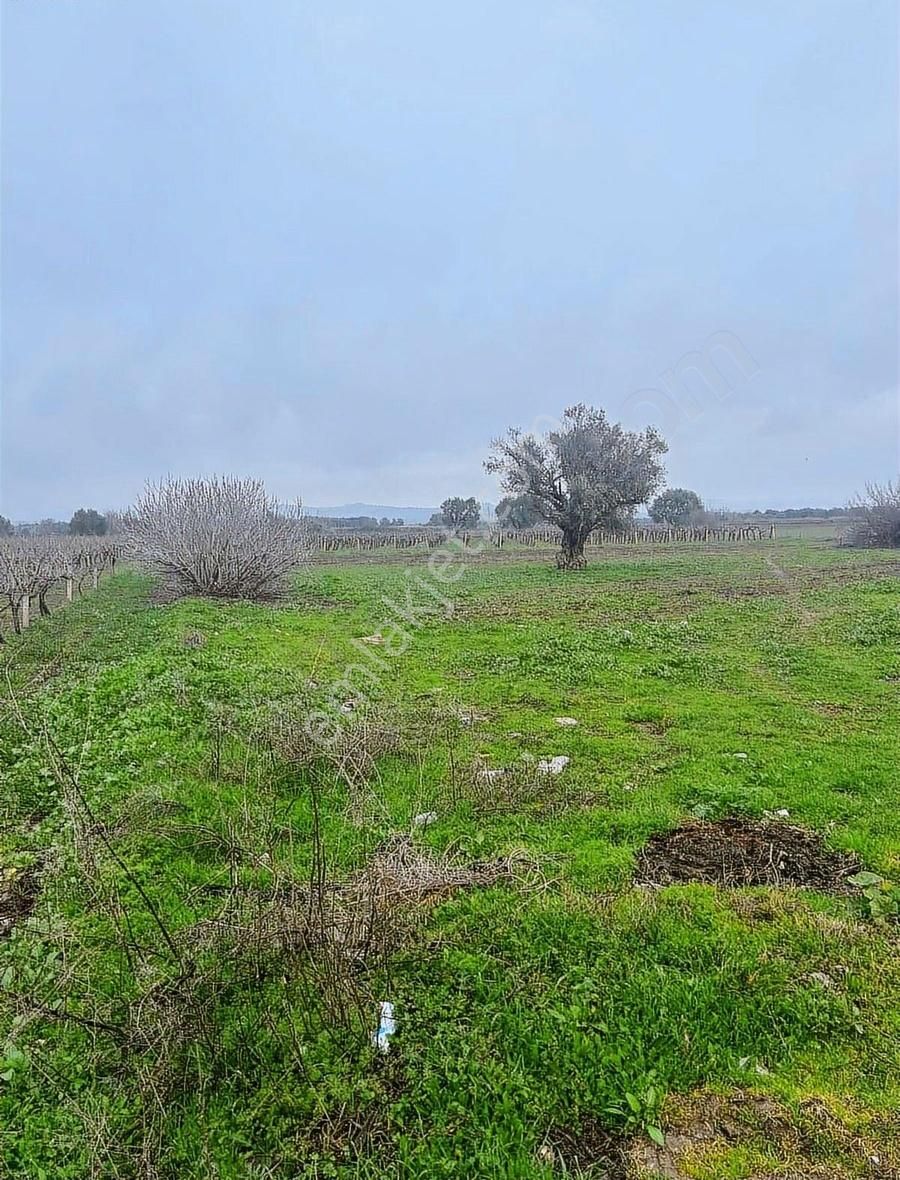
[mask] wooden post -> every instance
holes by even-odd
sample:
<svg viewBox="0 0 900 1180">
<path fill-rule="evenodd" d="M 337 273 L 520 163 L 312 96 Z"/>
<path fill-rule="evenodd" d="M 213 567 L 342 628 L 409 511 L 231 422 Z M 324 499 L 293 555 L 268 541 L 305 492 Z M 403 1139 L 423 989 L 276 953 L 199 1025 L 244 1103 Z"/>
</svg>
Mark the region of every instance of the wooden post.
<svg viewBox="0 0 900 1180">
<path fill-rule="evenodd" d="M 92 571 L 92 586 L 95 591 L 98 587 L 99 577 L 99 571 L 95 566 Z"/>
<path fill-rule="evenodd" d="M 30 622 L 30 595 L 26 593 L 22 597 L 19 602 L 20 614 L 20 625 L 22 630 L 28 629 Z"/>
<path fill-rule="evenodd" d="M 73 600 L 74 592 L 74 579 L 70 576 L 66 576 L 66 599 L 70 604 Z"/>
</svg>

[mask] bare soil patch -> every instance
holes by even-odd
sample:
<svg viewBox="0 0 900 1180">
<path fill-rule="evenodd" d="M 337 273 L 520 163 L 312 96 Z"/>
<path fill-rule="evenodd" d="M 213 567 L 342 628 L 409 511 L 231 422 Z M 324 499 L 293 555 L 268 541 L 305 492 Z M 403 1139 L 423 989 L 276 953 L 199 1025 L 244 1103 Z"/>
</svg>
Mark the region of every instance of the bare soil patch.
<svg viewBox="0 0 900 1180">
<path fill-rule="evenodd" d="M 697 822 L 651 837 L 638 857 L 635 879 L 636 883 L 662 886 L 679 883 L 700 882 L 731 888 L 750 886 L 792 886 L 839 894 L 851 893 L 854 889 L 847 879 L 863 867 L 854 855 L 828 850 L 818 834 L 788 823 L 754 821 L 737 817 L 730 817 L 716 822 Z"/>
<path fill-rule="evenodd" d="M 661 1148 L 640 1137 L 633 1139 L 628 1155 L 628 1178 L 650 1176 L 674 1180 L 689 1180 L 700 1161 L 721 1161 L 723 1150 L 739 1147 L 752 1148 L 770 1157 L 771 1161 L 756 1168 L 747 1180 L 850 1180 L 850 1176 L 884 1180 L 899 1180 L 893 1130 L 875 1119 L 867 1124 L 864 1132 L 847 1127 L 821 1100 L 806 1101 L 795 1113 L 771 1097 L 740 1090 L 724 1096 L 703 1092 L 671 1099 L 667 1105 L 665 1124 L 666 1144 Z"/>
<path fill-rule="evenodd" d="M 0 882 L 0 938 L 7 936 L 17 924 L 29 916 L 35 908 L 40 891 L 39 866 L 35 865 L 26 869 L 18 870 L 7 879 Z"/>
<path fill-rule="evenodd" d="M 559 1127 L 550 1128 L 540 1152 L 541 1158 L 565 1174 L 589 1174 L 593 1180 L 628 1180 L 627 1157 L 628 1141 L 620 1135 L 608 1129 L 596 1119 L 587 1116 L 576 1130 Z"/>
</svg>

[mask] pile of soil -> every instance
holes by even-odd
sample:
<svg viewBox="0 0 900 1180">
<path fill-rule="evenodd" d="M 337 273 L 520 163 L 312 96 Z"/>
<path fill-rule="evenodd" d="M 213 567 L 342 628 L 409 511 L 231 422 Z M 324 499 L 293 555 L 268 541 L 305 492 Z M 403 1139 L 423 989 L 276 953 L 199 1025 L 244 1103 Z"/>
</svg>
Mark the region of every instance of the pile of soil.
<svg viewBox="0 0 900 1180">
<path fill-rule="evenodd" d="M 853 887 L 847 879 L 863 867 L 854 855 L 827 850 L 818 834 L 788 823 L 753 821 L 737 817 L 729 817 L 717 822 L 695 822 L 651 838 L 638 856 L 635 883 L 654 885 L 699 882 L 730 888 L 759 885 L 804 887 L 830 893 L 852 893 Z"/>
<path fill-rule="evenodd" d="M 567 1174 L 578 1175 L 589 1169 L 591 1176 L 597 1180 L 628 1180 L 627 1160 L 628 1140 L 607 1128 L 596 1119 L 587 1116 L 576 1130 L 554 1127 L 547 1134 L 540 1158 Z"/>
<path fill-rule="evenodd" d="M 37 866 L 17 872 L 11 879 L 0 883 L 0 938 L 7 936 L 18 923 L 29 916 L 35 908 L 40 891 Z"/>
</svg>

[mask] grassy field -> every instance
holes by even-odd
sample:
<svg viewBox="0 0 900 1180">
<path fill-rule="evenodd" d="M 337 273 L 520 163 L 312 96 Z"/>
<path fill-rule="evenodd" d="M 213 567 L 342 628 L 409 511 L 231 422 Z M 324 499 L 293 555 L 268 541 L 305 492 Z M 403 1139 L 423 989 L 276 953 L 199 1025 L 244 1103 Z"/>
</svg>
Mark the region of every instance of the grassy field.
<svg viewBox="0 0 900 1180">
<path fill-rule="evenodd" d="M 125 571 L 7 647 L 0 725 L 0 1175 L 31 1178 L 142 1177 L 188 1180 L 287 1177 L 532 1178 L 573 1175 L 741 1180 L 900 1176 L 900 961 L 892 882 L 900 879 L 900 565 L 896 556 L 784 541 L 744 548 L 600 555 L 585 573 L 564 575 L 529 553 L 470 558 L 451 587 L 437 589 L 425 562 L 328 564 L 298 577 L 291 601 L 277 608 L 187 601 L 156 607 L 145 579 Z M 735 888 L 649 880 L 639 871 L 648 840 L 686 824 L 708 826 L 734 816 L 818 832 L 825 853 L 850 854 L 872 877 L 834 892 L 772 884 Z M 380 1000 L 395 1004 L 396 1032 L 386 1055 L 371 1046 Z M 311 709 L 335 740 L 323 751 L 307 735 Z M 540 759 L 569 758 L 560 775 L 541 772 Z"/>
</svg>

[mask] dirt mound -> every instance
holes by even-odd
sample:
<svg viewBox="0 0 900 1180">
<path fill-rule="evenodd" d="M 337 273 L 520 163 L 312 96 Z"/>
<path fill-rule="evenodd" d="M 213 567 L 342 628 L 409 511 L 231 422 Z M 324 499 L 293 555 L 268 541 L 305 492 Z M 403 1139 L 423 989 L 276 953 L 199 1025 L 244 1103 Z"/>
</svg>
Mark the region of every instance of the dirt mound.
<svg viewBox="0 0 900 1180">
<path fill-rule="evenodd" d="M 14 871 L 7 879 L 0 881 L 0 938 L 7 936 L 16 924 L 28 917 L 34 910 L 40 891 L 40 885 L 38 877 L 38 865 L 27 869 Z"/>
<path fill-rule="evenodd" d="M 818 834 L 787 823 L 753 821 L 733 816 L 717 822 L 696 822 L 651 838 L 638 856 L 635 881 L 642 884 L 659 885 L 692 882 L 708 883 L 730 888 L 758 885 L 803 887 L 831 893 L 849 893 L 854 890 L 847 879 L 863 867 L 854 855 L 827 850 Z"/>
<path fill-rule="evenodd" d="M 589 1117 L 584 1119 L 576 1130 L 554 1127 L 548 1133 L 537 1155 L 542 1163 L 548 1163 L 565 1174 L 579 1175 L 588 1172 L 596 1180 L 627 1180 L 627 1140 L 603 1126 L 598 1120 Z"/>
</svg>

